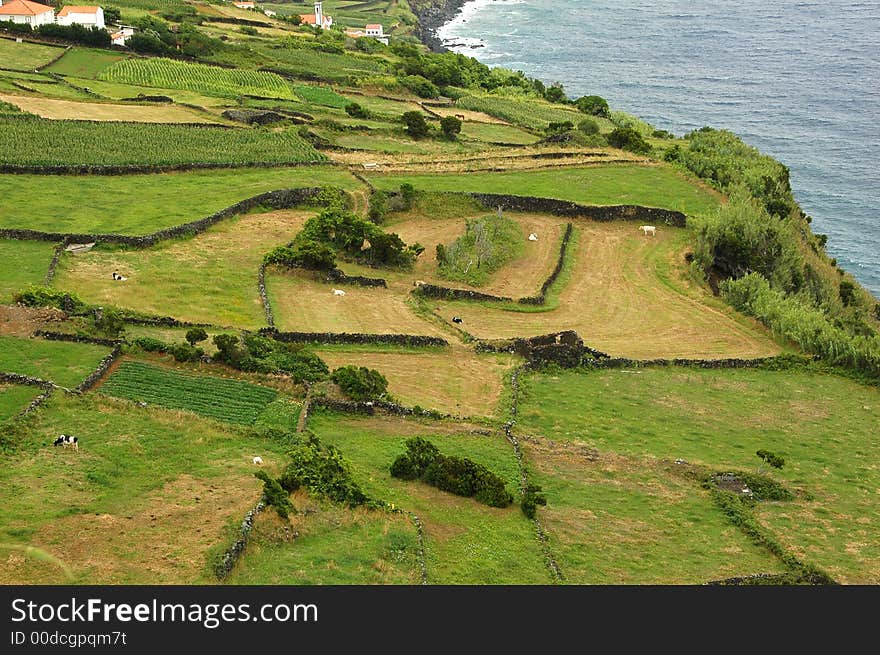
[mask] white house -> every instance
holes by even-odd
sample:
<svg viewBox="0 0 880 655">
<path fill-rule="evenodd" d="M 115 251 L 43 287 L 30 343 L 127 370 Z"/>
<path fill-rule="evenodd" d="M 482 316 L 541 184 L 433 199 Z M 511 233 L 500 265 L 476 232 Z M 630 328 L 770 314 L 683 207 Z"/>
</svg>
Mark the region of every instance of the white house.
<svg viewBox="0 0 880 655">
<path fill-rule="evenodd" d="M 110 33 L 112 44 L 115 45 L 125 46 L 128 39 L 130 37 L 135 33 L 136 29 L 135 27 L 117 23 L 114 27 L 107 29 Z"/>
<path fill-rule="evenodd" d="M 262 12 L 268 17 L 275 17 L 278 13 L 272 10 L 266 9 Z"/>
<path fill-rule="evenodd" d="M 235 0 L 233 3 L 234 6 L 240 9 L 248 9 L 252 10 L 255 9 L 255 2 L 248 0 Z"/>
<path fill-rule="evenodd" d="M 359 38 L 368 37 L 376 39 L 386 45 L 388 45 L 389 41 L 388 37 L 384 35 L 383 26 L 380 24 L 368 24 L 363 30 L 359 29 L 349 29 L 345 30 L 345 35 L 355 39 Z"/>
<path fill-rule="evenodd" d="M 105 29 L 103 9 L 99 6 L 68 6 L 63 7 L 57 15 L 57 24 L 66 26 L 77 24 L 89 28 Z"/>
<path fill-rule="evenodd" d="M 300 15 L 301 24 L 319 26 L 326 31 L 332 26 L 333 20 L 331 16 L 323 14 L 322 2 L 314 2 L 314 14 L 306 14 Z"/>
<path fill-rule="evenodd" d="M 55 15 L 53 7 L 48 6 L 26 0 L 13 0 L 5 4 L 0 0 L 0 21 L 9 21 L 20 24 L 28 24 L 33 28 L 46 24 L 55 23 Z"/>
</svg>

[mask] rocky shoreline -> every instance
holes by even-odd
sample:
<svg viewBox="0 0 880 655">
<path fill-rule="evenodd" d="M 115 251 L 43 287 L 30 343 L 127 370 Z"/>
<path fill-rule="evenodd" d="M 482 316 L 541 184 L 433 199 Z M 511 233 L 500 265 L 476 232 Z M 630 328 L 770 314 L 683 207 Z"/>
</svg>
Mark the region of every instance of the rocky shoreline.
<svg viewBox="0 0 880 655">
<path fill-rule="evenodd" d="M 437 35 L 437 30 L 456 16 L 468 0 L 432 0 L 424 6 L 417 6 L 413 3 L 412 8 L 418 20 L 417 36 L 432 52 L 444 52 L 449 51 Z"/>
</svg>

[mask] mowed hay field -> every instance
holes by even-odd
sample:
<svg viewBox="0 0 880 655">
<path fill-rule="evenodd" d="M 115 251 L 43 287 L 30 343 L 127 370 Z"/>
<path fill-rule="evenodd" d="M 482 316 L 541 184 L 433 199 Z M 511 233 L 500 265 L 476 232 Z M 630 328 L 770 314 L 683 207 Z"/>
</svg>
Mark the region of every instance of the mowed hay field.
<svg viewBox="0 0 880 655">
<path fill-rule="evenodd" d="M 797 557 L 819 566 L 843 583 L 880 584 L 880 445 L 874 437 L 880 424 L 880 389 L 832 374 L 802 370 L 704 370 L 675 367 L 531 375 L 521 379 L 522 397 L 518 429 L 527 434 L 594 447 L 603 455 L 614 453 L 637 460 L 647 457 L 670 461 L 680 458 L 718 470 L 756 471 L 760 462 L 755 454 L 758 449 L 767 449 L 785 458 L 785 467 L 770 474 L 798 495 L 794 501 L 760 503 L 755 510 L 761 522 Z"/>
<path fill-rule="evenodd" d="M 162 104 L 142 105 L 132 104 L 128 105 L 107 103 L 81 102 L 39 97 L 0 94 L 0 100 L 17 106 L 24 111 L 49 119 L 62 119 L 159 123 L 219 123 L 203 113 L 192 111 L 179 106 Z"/>
<path fill-rule="evenodd" d="M 179 412 L 138 406 L 99 395 L 73 397 L 56 394 L 27 425 L 11 434 L 17 449 L 13 455 L 0 455 L 0 542 L 4 551 L 0 560 L 0 584 L 71 583 L 114 584 L 211 582 L 212 577 L 206 566 L 209 549 L 228 544 L 230 526 L 238 525 L 245 513 L 257 503 L 262 483 L 253 476 L 252 456 L 258 451 L 270 467 L 283 460 L 284 446 L 276 441 L 246 436 L 223 424 Z M 52 440 L 61 432 L 79 436 L 79 451 L 51 447 Z M 57 559 L 55 563 L 30 556 L 21 549 L 30 545 Z"/>
<path fill-rule="evenodd" d="M 451 282 L 439 277 L 435 252 L 438 244 L 448 245 L 465 232 L 465 221 L 487 217 L 486 211 L 466 218 L 435 219 L 425 218 L 415 218 L 389 224 L 386 229 L 397 234 L 407 243 L 417 242 L 425 246 L 425 251 L 418 259 L 412 273 L 398 278 L 411 286 L 414 279 L 449 287 L 474 289 L 484 293 L 517 299 L 536 294 L 555 266 L 559 253 L 560 242 L 566 223 L 564 219 L 545 215 L 510 213 L 504 215 L 520 225 L 526 253 L 514 259 L 492 275 L 487 284 L 479 287 L 473 287 L 459 281 Z M 532 242 L 526 238 L 532 233 L 538 234 L 538 241 Z"/>
<path fill-rule="evenodd" d="M 478 338 L 492 339 L 539 335 L 566 329 L 576 330 L 588 345 L 613 355 L 644 359 L 663 357 L 713 358 L 766 356 L 778 353 L 780 348 L 758 324 L 738 316 L 688 279 L 684 257 L 689 237 L 686 230 L 659 226 L 656 237 L 645 237 L 633 223 L 602 223 L 577 221 L 578 239 L 567 283 L 559 293 L 559 308 L 544 312 L 506 310 L 488 303 L 436 302 L 443 317 L 462 316 L 464 329 Z"/>
<path fill-rule="evenodd" d="M 698 483 L 673 474 L 649 458 L 627 458 L 605 452 L 587 455 L 576 446 L 535 438 L 521 439 L 524 456 L 529 465 L 531 480 L 543 488 L 549 504 L 539 510 L 539 517 L 548 535 L 550 550 L 569 584 L 700 584 L 714 580 L 760 573 L 782 573 L 784 568 L 781 562 L 760 546 L 756 545 L 725 517 Z"/>
<path fill-rule="evenodd" d="M 53 284 L 58 288 L 74 290 L 88 303 L 109 304 L 165 316 L 173 304 L 176 318 L 227 326 L 257 328 L 266 324 L 257 284 L 258 270 L 264 254 L 275 247 L 291 241 L 315 210 L 282 210 L 261 214 L 248 214 L 221 222 L 191 239 L 167 241 L 145 250 L 94 250 L 81 254 L 64 256 Z M 129 279 L 123 282 L 113 280 L 111 275 L 114 270 Z"/>
<path fill-rule="evenodd" d="M 338 284 L 323 281 L 311 272 L 297 271 L 280 271 L 270 267 L 266 274 L 266 287 L 273 310 L 276 326 L 283 331 L 422 335 L 445 336 L 445 332 L 434 324 L 417 316 L 407 303 L 407 296 L 398 290 L 375 287 L 370 288 L 353 285 L 340 285 L 346 296 L 335 296 L 332 291 Z"/>
<path fill-rule="evenodd" d="M 448 349 L 431 349 L 424 352 L 409 351 L 399 352 L 388 350 L 371 352 L 364 349 L 340 347 L 316 348 L 316 352 L 332 370 L 350 364 L 379 370 L 389 382 L 388 392 L 405 405 L 420 407 L 454 415 L 486 417 L 497 415 L 505 377 L 518 363 L 518 359 L 508 355 L 479 355 L 459 345 Z"/>
<path fill-rule="evenodd" d="M 402 509 L 415 512 L 423 523 L 428 576 L 430 584 L 548 584 L 552 582 L 531 522 L 524 515 L 516 503 L 506 508 L 491 508 L 474 500 L 444 492 L 419 481 L 404 481 L 391 477 L 389 470 L 394 459 L 405 451 L 405 441 L 412 436 L 422 436 L 436 445 L 443 454 L 469 458 L 485 466 L 505 480 L 507 489 L 516 496 L 519 486 L 519 472 L 513 449 L 499 430 L 487 436 L 462 425 L 425 424 L 412 420 L 393 418 L 355 419 L 320 411 L 314 414 L 309 425 L 323 441 L 336 445 L 350 464 L 356 480 L 369 496 L 390 502 Z"/>
</svg>

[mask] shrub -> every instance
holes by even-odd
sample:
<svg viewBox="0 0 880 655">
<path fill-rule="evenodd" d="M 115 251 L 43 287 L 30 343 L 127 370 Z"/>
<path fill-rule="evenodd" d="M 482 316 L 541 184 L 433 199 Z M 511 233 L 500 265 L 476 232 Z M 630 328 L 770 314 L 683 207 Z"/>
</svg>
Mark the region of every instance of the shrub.
<svg viewBox="0 0 880 655">
<path fill-rule="evenodd" d="M 280 486 L 289 492 L 303 487 L 312 494 L 328 498 L 332 501 L 353 507 L 369 503 L 370 500 L 353 479 L 349 466 L 340 453 L 333 445 L 323 445 L 315 436 L 310 436 L 305 442 L 294 447 L 290 452 L 291 461 L 287 466 L 279 479 Z"/>
<path fill-rule="evenodd" d="M 370 116 L 370 112 L 360 104 L 353 102 L 345 106 L 345 110 L 348 115 L 354 118 L 363 119 L 368 119 Z"/>
<path fill-rule="evenodd" d="M 29 307 L 55 307 L 69 313 L 84 311 L 86 305 L 76 294 L 49 287 L 32 286 L 27 289 L 13 294 L 13 301 Z"/>
<path fill-rule="evenodd" d="M 569 100 L 561 83 L 555 82 L 549 87 L 545 88 L 543 95 L 546 100 L 553 103 L 561 103 L 563 104 L 568 103 Z"/>
<path fill-rule="evenodd" d="M 419 111 L 410 111 L 404 113 L 401 117 L 401 121 L 405 124 L 407 133 L 414 139 L 419 139 L 428 135 L 429 131 L 429 127 L 423 113 Z"/>
<path fill-rule="evenodd" d="M 269 252 L 264 258 L 264 263 L 278 265 L 290 268 L 302 268 L 312 270 L 332 270 L 336 267 L 335 252 L 331 247 L 312 239 L 304 238 L 295 241 L 292 245 L 280 246 Z"/>
<path fill-rule="evenodd" d="M 597 122 L 591 119 L 584 119 L 578 123 L 577 127 L 579 131 L 588 136 L 593 135 L 599 134 L 600 130 L 599 126 Z"/>
<path fill-rule="evenodd" d="M 404 183 L 400 185 L 400 196 L 403 204 L 402 209 L 405 211 L 412 209 L 418 197 L 418 193 L 413 185 L 409 183 Z"/>
<path fill-rule="evenodd" d="M 391 475 L 401 479 L 412 480 L 421 478 L 430 464 L 440 455 L 439 451 L 432 443 L 421 437 L 412 437 L 405 442 L 407 451 L 395 460 L 391 468 Z"/>
<path fill-rule="evenodd" d="M 288 519 L 290 511 L 296 511 L 289 498 L 289 494 L 276 479 L 272 478 L 264 471 L 258 471 L 253 474 L 264 483 L 263 492 L 265 499 L 267 505 L 274 507 L 278 515 L 283 519 Z"/>
<path fill-rule="evenodd" d="M 570 121 L 560 121 L 556 122 L 549 122 L 546 131 L 549 135 L 558 134 L 570 131 L 574 128 L 574 124 Z"/>
<path fill-rule="evenodd" d="M 546 498 L 542 492 L 542 487 L 535 485 L 529 485 L 524 492 L 520 505 L 523 512 L 530 520 L 536 518 L 537 508 L 540 505 L 546 505 Z"/>
<path fill-rule="evenodd" d="M 451 140 L 455 139 L 462 129 L 462 121 L 454 116 L 445 116 L 440 121 L 440 126 L 444 137 Z"/>
<path fill-rule="evenodd" d="M 765 463 L 775 468 L 780 469 L 785 465 L 785 459 L 770 451 L 764 449 L 760 449 L 755 453 Z"/>
<path fill-rule="evenodd" d="M 446 279 L 465 282 L 477 286 L 485 283 L 493 272 L 499 269 L 522 252 L 524 245 L 522 230 L 518 223 L 509 218 L 491 215 L 477 220 L 465 220 L 465 233 L 443 249 L 442 254 L 439 246 L 436 252 L 440 275 Z"/>
<path fill-rule="evenodd" d="M 388 211 L 388 197 L 385 192 L 380 190 L 374 192 L 370 197 L 369 204 L 368 219 L 372 222 L 378 224 L 384 221 Z"/>
<path fill-rule="evenodd" d="M 134 339 L 131 343 L 136 346 L 147 352 L 166 352 L 169 350 L 170 346 L 164 342 L 158 339 L 150 337 L 139 337 Z"/>
<path fill-rule="evenodd" d="M 364 367 L 359 367 L 348 365 L 332 371 L 331 379 L 347 396 L 356 401 L 367 401 L 378 400 L 387 393 L 387 379 L 378 371 Z"/>
<path fill-rule="evenodd" d="M 198 361 L 201 356 L 204 355 L 204 351 L 200 348 L 199 349 L 188 343 L 184 342 L 183 343 L 175 344 L 168 350 L 177 362 L 183 362 Z"/>
<path fill-rule="evenodd" d="M 208 336 L 207 332 L 203 328 L 199 327 L 195 327 L 190 329 L 186 332 L 185 339 L 191 346 L 195 346 L 196 343 L 206 340 Z"/>
<path fill-rule="evenodd" d="M 651 146 L 647 143 L 639 132 L 631 127 L 618 127 L 607 136 L 608 143 L 613 147 L 639 154 L 648 154 L 651 150 Z"/>
<path fill-rule="evenodd" d="M 420 75 L 409 75 L 402 78 L 400 82 L 403 86 L 418 96 L 425 99 L 436 98 L 440 95 L 438 87 L 431 81 Z"/>
<path fill-rule="evenodd" d="M 113 308 L 95 308 L 93 318 L 95 328 L 106 335 L 113 338 L 117 337 L 125 328 L 125 324 L 123 319 L 123 315 L 120 311 Z"/>
<path fill-rule="evenodd" d="M 601 117 L 610 118 L 610 111 L 609 106 L 606 100 L 600 96 L 596 95 L 579 97 L 574 103 L 578 110 L 586 114 Z"/>
<path fill-rule="evenodd" d="M 88 28 L 78 24 L 66 25 L 51 23 L 40 25 L 36 30 L 40 35 L 67 40 L 95 47 L 106 48 L 111 45 L 111 40 L 110 35 L 105 29 Z"/>
<path fill-rule="evenodd" d="M 850 280 L 841 280 L 839 287 L 839 294 L 844 306 L 850 306 L 856 302 L 856 294 L 855 296 L 856 287 Z"/>
</svg>

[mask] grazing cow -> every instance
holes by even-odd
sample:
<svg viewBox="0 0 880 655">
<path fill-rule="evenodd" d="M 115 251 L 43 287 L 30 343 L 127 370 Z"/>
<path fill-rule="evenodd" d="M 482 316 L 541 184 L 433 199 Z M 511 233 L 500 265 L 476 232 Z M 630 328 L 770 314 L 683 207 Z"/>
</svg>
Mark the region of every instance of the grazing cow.
<svg viewBox="0 0 880 655">
<path fill-rule="evenodd" d="M 465 120 L 465 115 L 461 114 L 455 114 L 455 117 L 459 119 L 460 120 Z"/>
<path fill-rule="evenodd" d="M 337 289 L 333 289 L 333 294 L 336 296 L 345 296 L 346 292 L 343 290 Z"/>
<path fill-rule="evenodd" d="M 78 437 L 70 435 L 61 434 L 53 443 L 53 446 L 58 446 L 69 447 L 78 450 Z"/>
<path fill-rule="evenodd" d="M 425 281 L 421 280 L 416 280 L 413 282 L 413 286 L 418 287 L 423 286 L 427 283 Z"/>
<path fill-rule="evenodd" d="M 533 233 L 530 233 L 528 237 L 528 240 L 531 241 L 537 241 L 538 239 L 537 234 Z"/>
<path fill-rule="evenodd" d="M 126 281 L 128 278 L 123 276 L 119 274 L 115 270 L 112 274 L 112 278 L 117 281 Z"/>
<path fill-rule="evenodd" d="M 649 233 L 650 234 L 655 237 L 656 231 L 656 226 L 644 225 L 639 227 L 639 229 L 643 231 L 646 237 Z"/>
<path fill-rule="evenodd" d="M 254 456 L 252 461 L 254 465 L 262 465 L 263 461 L 261 457 L 259 456 Z"/>
<path fill-rule="evenodd" d="M 454 316 L 452 319 L 453 323 L 460 324 L 464 323 L 462 322 L 464 321 L 460 318 L 462 317 Z"/>
</svg>

